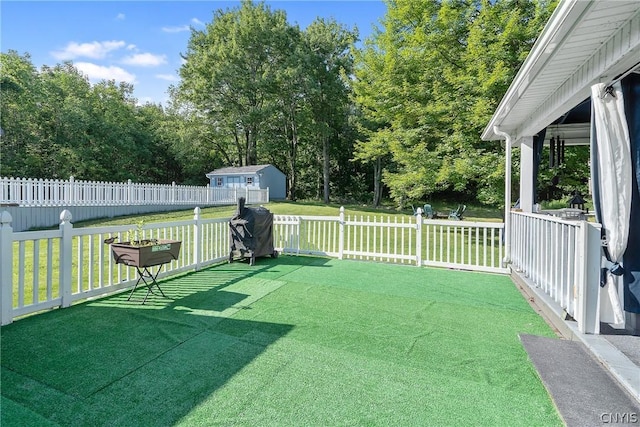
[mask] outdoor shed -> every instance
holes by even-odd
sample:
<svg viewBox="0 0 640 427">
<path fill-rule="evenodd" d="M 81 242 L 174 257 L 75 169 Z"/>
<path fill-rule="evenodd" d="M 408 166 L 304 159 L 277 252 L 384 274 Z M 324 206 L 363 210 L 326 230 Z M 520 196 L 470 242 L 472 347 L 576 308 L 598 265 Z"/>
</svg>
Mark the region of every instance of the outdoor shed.
<svg viewBox="0 0 640 427">
<path fill-rule="evenodd" d="M 587 265 L 570 280 L 572 284 L 582 277 L 590 278 L 585 289 L 567 290 L 567 297 L 559 303 L 571 308 L 575 299 L 592 300 L 584 311 L 577 312 L 584 332 L 599 333 L 599 321 L 639 330 L 640 296 L 640 112 L 640 2 L 608 0 L 595 1 L 561 0 L 483 132 L 482 140 L 505 140 L 505 261 L 538 287 L 553 286 L 556 279 L 541 279 L 539 274 L 553 274 L 554 269 L 559 271 L 565 264 L 537 265 L 537 258 L 545 252 L 529 253 L 535 245 L 517 242 L 525 232 L 530 240 L 551 223 L 570 229 L 571 221 L 558 222 L 538 211 L 535 196 L 536 175 L 541 163 L 542 146 L 550 146 L 581 144 L 590 145 L 591 191 L 596 216 L 594 220 L 575 225 L 580 230 L 595 229 L 595 238 L 589 237 L 586 232 L 570 246 L 576 251 L 585 246 L 602 254 L 602 265 Z M 519 210 L 512 209 L 512 171 L 511 156 L 513 148 L 520 148 Z M 560 245 L 562 235 L 546 248 Z"/>
<path fill-rule="evenodd" d="M 284 200 L 286 197 L 286 175 L 274 166 L 269 164 L 238 167 L 227 167 L 214 170 L 206 174 L 210 182 L 210 187 L 221 188 L 244 188 L 248 187 L 258 189 L 269 189 L 269 196 L 270 200 Z"/>
</svg>

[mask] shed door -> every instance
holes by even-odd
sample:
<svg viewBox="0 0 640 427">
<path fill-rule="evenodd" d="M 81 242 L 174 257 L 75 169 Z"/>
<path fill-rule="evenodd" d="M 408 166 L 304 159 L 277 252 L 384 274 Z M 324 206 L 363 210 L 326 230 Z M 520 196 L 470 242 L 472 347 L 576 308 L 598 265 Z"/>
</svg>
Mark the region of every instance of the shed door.
<svg viewBox="0 0 640 427">
<path fill-rule="evenodd" d="M 228 178 L 228 187 L 242 187 L 242 182 L 241 177 L 237 176 L 231 176 L 229 177 Z"/>
</svg>

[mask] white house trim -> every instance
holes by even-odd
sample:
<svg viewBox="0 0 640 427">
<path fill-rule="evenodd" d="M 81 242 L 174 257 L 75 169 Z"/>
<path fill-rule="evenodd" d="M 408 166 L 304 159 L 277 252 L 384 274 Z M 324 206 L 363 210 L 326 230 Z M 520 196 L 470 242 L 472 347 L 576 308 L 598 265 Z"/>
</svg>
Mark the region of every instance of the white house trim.
<svg viewBox="0 0 640 427">
<path fill-rule="evenodd" d="M 598 1 L 566 0 L 560 2 L 482 134 L 482 140 L 495 140 L 504 138 L 493 131 L 495 126 L 510 134 L 517 144 L 522 136 L 532 136 L 590 96 L 590 85 L 600 82 L 609 82 L 638 65 L 640 58 L 640 0 L 627 1 L 605 0 Z"/>
</svg>

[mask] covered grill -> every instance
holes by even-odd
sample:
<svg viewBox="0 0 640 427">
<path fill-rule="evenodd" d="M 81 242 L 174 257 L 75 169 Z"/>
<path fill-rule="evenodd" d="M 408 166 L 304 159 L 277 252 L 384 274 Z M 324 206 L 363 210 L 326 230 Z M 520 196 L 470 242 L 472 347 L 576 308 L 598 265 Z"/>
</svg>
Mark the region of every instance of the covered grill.
<svg viewBox="0 0 640 427">
<path fill-rule="evenodd" d="M 266 256 L 269 255 L 274 258 L 279 255 L 273 246 L 273 214 L 267 209 L 263 207 L 255 208 L 249 208 L 245 206 L 245 198 L 241 197 L 238 201 L 237 210 L 233 217 L 229 220 L 230 244 L 229 262 L 232 262 L 235 258 L 241 259 L 248 258 L 250 261 L 250 265 L 254 265 L 256 257 Z"/>
</svg>

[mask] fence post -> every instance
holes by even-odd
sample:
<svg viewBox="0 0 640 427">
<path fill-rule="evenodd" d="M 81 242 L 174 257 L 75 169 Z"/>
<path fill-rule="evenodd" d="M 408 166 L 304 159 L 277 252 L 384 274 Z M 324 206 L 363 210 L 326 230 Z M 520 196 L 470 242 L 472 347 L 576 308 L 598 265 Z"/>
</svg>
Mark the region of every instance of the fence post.
<svg viewBox="0 0 640 427">
<path fill-rule="evenodd" d="M 71 305 L 72 287 L 72 270 L 73 248 L 73 226 L 71 222 L 72 218 L 71 212 L 67 210 L 63 210 L 60 215 L 60 223 L 59 228 L 61 232 L 60 253 L 60 281 L 61 307 L 68 307 Z"/>
<path fill-rule="evenodd" d="M 74 204 L 76 197 L 75 178 L 72 176 L 70 176 L 69 183 L 69 196 L 68 205 L 71 206 Z"/>
<path fill-rule="evenodd" d="M 0 307 L 0 324 L 5 325 L 12 323 L 13 317 L 13 243 L 13 231 L 11 226 L 12 218 L 9 212 L 3 211 L 0 215 Z"/>
<path fill-rule="evenodd" d="M 171 202 L 172 204 L 176 204 L 177 202 L 177 192 L 178 190 L 175 181 L 173 181 L 172 184 L 172 198 Z"/>
<path fill-rule="evenodd" d="M 199 206 L 194 209 L 194 248 L 193 259 L 194 267 L 196 271 L 200 269 L 200 265 L 202 258 L 202 249 L 204 243 L 202 237 L 202 229 L 201 210 Z"/>
<path fill-rule="evenodd" d="M 344 225 L 345 223 L 344 218 L 344 214 L 345 210 L 343 206 L 340 207 L 339 222 L 339 251 L 338 258 L 343 260 L 344 244 Z"/>
<path fill-rule="evenodd" d="M 417 208 L 416 221 L 416 266 L 420 267 L 422 264 L 422 221 L 422 212 L 423 214 L 422 208 Z"/>
<path fill-rule="evenodd" d="M 300 255 L 301 245 L 301 236 L 304 235 L 304 221 L 302 217 L 300 216 L 296 216 L 298 217 L 293 217 L 296 221 L 296 255 Z M 309 247 L 309 246 L 308 242 L 305 246 Z"/>
<path fill-rule="evenodd" d="M 597 226 L 586 221 L 580 221 L 580 225 L 577 230 L 576 255 L 576 273 L 577 279 L 575 285 L 576 304 L 575 308 L 576 312 L 576 319 L 579 331 L 588 334 L 599 334 L 600 330 L 599 301 L 600 285 L 601 238 L 600 231 Z"/>
</svg>

